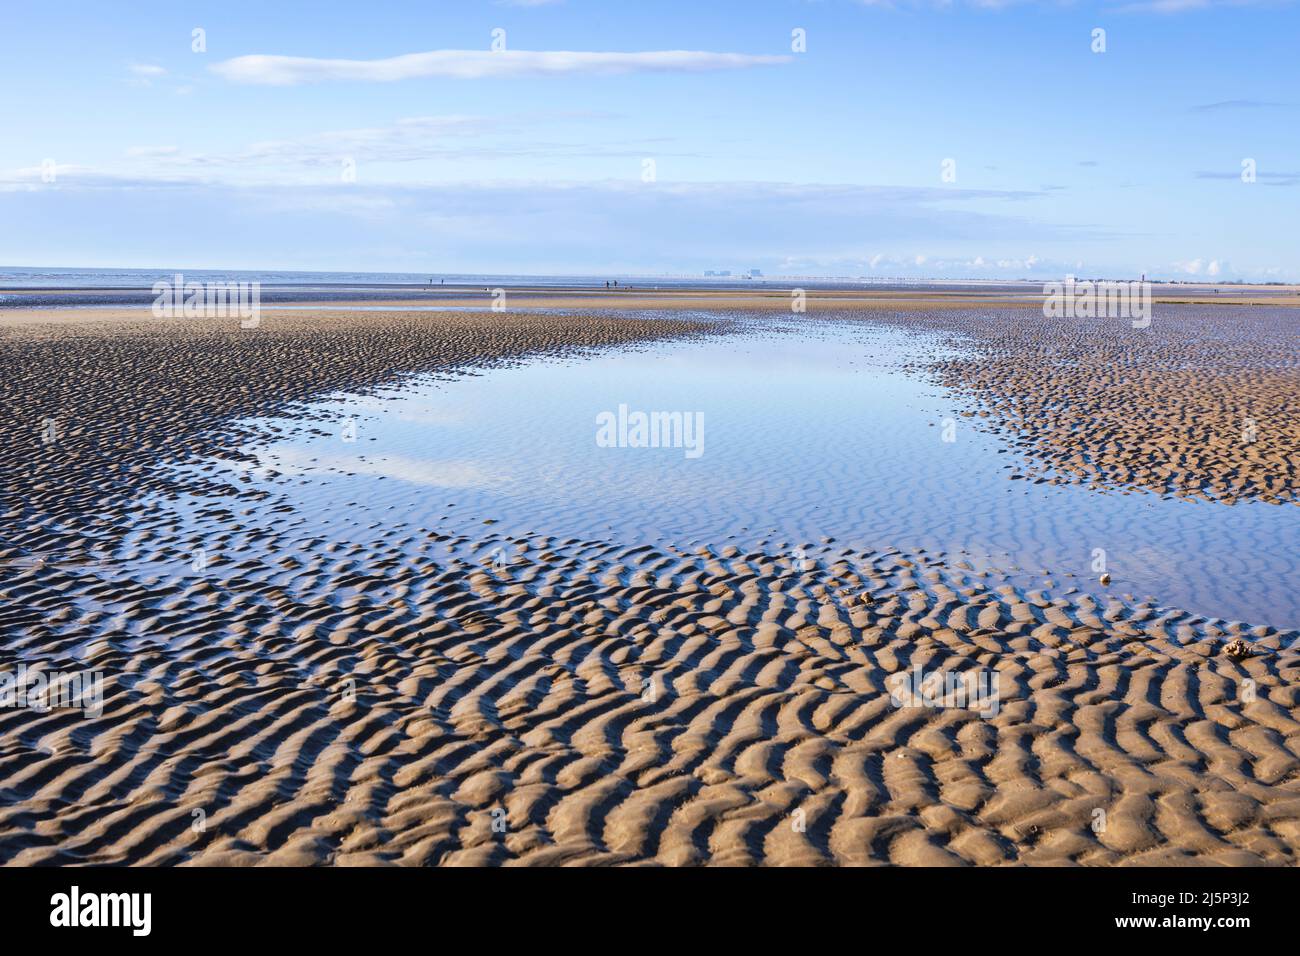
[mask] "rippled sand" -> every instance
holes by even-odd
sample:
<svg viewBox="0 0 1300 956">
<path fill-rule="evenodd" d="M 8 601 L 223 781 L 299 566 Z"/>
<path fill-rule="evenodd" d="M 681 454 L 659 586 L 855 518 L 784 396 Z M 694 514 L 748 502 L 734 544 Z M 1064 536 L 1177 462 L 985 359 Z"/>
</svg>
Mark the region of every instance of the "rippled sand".
<svg viewBox="0 0 1300 956">
<path fill-rule="evenodd" d="M 790 560 L 790 544 L 634 547 L 547 534 L 450 536 L 393 515 L 377 548 L 318 533 L 242 525 L 238 492 L 158 465 L 217 454 L 238 460 L 244 435 L 231 422 L 331 390 L 376 387 L 397 375 L 727 330 L 725 321 L 540 314 L 280 314 L 252 333 L 222 321 L 162 321 L 129 317 L 7 319 L 0 331 L 7 441 L 1 453 L 0 621 L 4 662 L 105 674 L 104 712 L 0 710 L 0 858 L 6 862 L 713 863 L 1294 862 L 1300 839 L 1299 633 L 1141 604 L 1020 591 L 947 555 L 807 546 L 805 565 Z M 1295 311 L 1231 308 L 1155 320 L 1146 341 L 1124 328 L 1095 334 L 997 308 L 983 317 L 921 309 L 890 320 L 982 343 L 977 359 L 926 362 L 1040 464 L 1027 479 L 1097 482 L 1207 498 L 1222 508 L 1249 497 L 1295 508 Z M 150 501 L 183 491 L 206 495 L 238 548 L 193 577 L 139 570 L 187 554 L 193 543 L 153 514 Z M 996 714 L 967 707 L 896 706 L 896 677 L 918 671 L 998 675 Z M 1247 410 L 1256 412 L 1256 441 L 1233 443 L 1231 430 Z M 55 419 L 55 440 L 42 441 L 44 419 Z"/>
</svg>

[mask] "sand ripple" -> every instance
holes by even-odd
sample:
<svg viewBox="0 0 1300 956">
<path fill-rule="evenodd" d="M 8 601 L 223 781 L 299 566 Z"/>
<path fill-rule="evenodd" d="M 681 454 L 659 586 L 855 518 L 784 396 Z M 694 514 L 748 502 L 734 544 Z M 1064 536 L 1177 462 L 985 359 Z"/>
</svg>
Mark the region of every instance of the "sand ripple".
<svg viewBox="0 0 1300 956">
<path fill-rule="evenodd" d="M 696 863 L 1293 862 L 1300 837 L 1299 635 L 1135 607 L 1026 597 L 947 569 L 943 556 L 821 553 L 807 572 L 769 554 L 616 548 L 592 542 L 484 538 L 476 547 L 510 549 L 505 572 L 445 556 L 451 543 L 429 534 L 395 541 L 385 552 L 287 550 L 293 587 L 248 578 L 136 581 L 82 569 L 25 568 L 0 588 L 7 665 L 37 656 L 51 669 L 93 668 L 107 675 L 106 709 L 97 719 L 71 711 L 0 711 L 0 859 L 15 863 L 490 863 L 625 862 Z M 989 720 L 970 708 L 895 707 L 887 679 L 920 666 L 924 671 L 986 669 L 999 674 L 1000 710 Z M 1224 653 L 1228 639 L 1251 637 L 1256 653 L 1241 662 Z M 89 594 L 103 610 L 66 611 Z"/>
<path fill-rule="evenodd" d="M 1295 863 L 1300 841 L 1300 635 L 1141 604 L 1047 597 L 966 573 L 945 554 L 805 548 L 815 565 L 792 567 L 789 541 L 742 553 L 729 546 L 669 548 L 486 533 L 474 540 L 394 524 L 380 546 L 364 546 L 333 536 L 241 527 L 238 499 L 213 498 L 209 519 L 224 521 L 241 557 L 189 576 L 138 570 L 188 553 L 191 541 L 150 533 L 146 494 L 176 491 L 150 464 L 239 447 L 224 421 L 317 393 L 455 361 L 707 331 L 708 325 L 533 318 L 372 316 L 324 321 L 305 316 L 250 337 L 200 324 L 182 329 L 61 327 L 34 338 L 6 330 L 4 392 L 17 426 L 0 462 L 6 534 L 0 545 L 0 671 L 25 665 L 104 673 L 104 711 L 0 709 L 0 862 L 13 863 L 371 864 L 594 863 Z M 1098 408 L 1083 471 L 1214 496 L 1294 497 L 1294 471 L 1277 470 L 1295 425 L 1267 417 L 1261 454 L 1224 471 L 1228 446 L 1213 437 L 1253 394 L 1289 409 L 1278 374 L 1246 369 L 1197 400 L 1154 385 L 1178 410 L 1173 439 L 1155 442 L 1118 403 L 1136 369 L 1114 379 L 1119 394 L 1087 387 L 1085 372 L 1061 372 Z M 997 673 L 1000 692 L 996 716 L 961 707 L 896 707 L 889 680 L 912 670 Z M 1028 414 L 1034 451 L 1066 468 L 1070 414 L 1044 403 Z M 950 371 L 995 405 L 1033 390 L 1012 367 Z M 1179 456 L 1181 473 L 1142 470 L 1162 448 Z M 42 416 L 57 416 L 65 429 L 54 443 L 34 439 Z M 1053 361 L 1091 361 L 1058 336 Z M 1210 438 L 1198 458 L 1188 444 L 1205 422 Z M 482 556 L 500 547 L 511 560 L 498 572 Z M 1243 660 L 1227 651 L 1237 637 L 1253 649 Z M 984 376 L 1012 376 L 1015 388 L 995 389 Z"/>
</svg>

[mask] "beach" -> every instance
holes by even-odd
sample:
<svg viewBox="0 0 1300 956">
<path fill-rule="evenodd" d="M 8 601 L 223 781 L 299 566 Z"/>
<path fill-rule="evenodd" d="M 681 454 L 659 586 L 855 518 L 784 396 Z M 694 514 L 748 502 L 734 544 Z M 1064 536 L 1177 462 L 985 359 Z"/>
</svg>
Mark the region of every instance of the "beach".
<svg viewBox="0 0 1300 956">
<path fill-rule="evenodd" d="M 420 298 L 266 307 L 256 330 L 231 319 L 158 319 L 139 307 L 0 311 L 6 435 L 1 461 L 0 621 L 5 668 L 103 675 L 97 708 L 0 709 L 0 861 L 8 864 L 367 865 L 627 864 L 704 865 L 1296 864 L 1300 846 L 1300 623 L 1292 615 L 1300 456 L 1300 299 L 1262 286 L 1220 302 L 1206 289 L 1161 296 L 1149 329 L 1114 319 L 1045 318 L 1041 297 L 1004 290 L 807 292 L 806 312 L 792 313 L 790 290 L 592 294 L 510 292 L 497 312 L 485 291 L 422 311 Z M 740 492 L 700 483 L 689 455 L 664 456 L 620 493 L 666 501 L 660 517 L 621 521 L 599 486 L 557 452 L 562 508 L 512 491 L 495 511 L 482 504 L 495 479 L 466 456 L 432 465 L 363 424 L 354 446 L 320 403 L 340 394 L 381 420 L 417 376 L 434 390 L 426 423 L 406 423 L 418 449 L 464 383 L 503 395 L 496 375 L 545 367 L 547 388 L 608 360 L 607 383 L 663 379 L 684 415 L 705 400 L 673 389 L 671 369 L 702 349 L 788 351 L 811 341 L 798 376 L 768 378 L 760 362 L 731 372 L 753 392 L 788 389 L 788 416 L 769 426 L 773 449 Z M 988 495 L 1054 494 L 1064 530 L 1010 529 L 1078 562 L 1028 570 L 931 541 L 923 508 L 901 535 L 881 520 L 855 523 L 836 496 L 913 487 L 954 524 L 979 521 L 933 477 L 950 430 L 973 463 L 1001 455 Z M 853 484 L 884 442 L 852 409 L 818 431 L 798 398 L 806 367 L 861 346 L 876 340 L 904 400 L 864 393 L 863 401 L 935 404 L 888 421 L 920 449 L 874 486 Z M 1131 594 L 1120 571 L 1095 570 L 1092 539 L 1073 541 L 1093 499 L 1120 528 L 1138 501 L 1167 523 L 1244 521 L 1239 555 L 1189 543 Z M 724 461 L 741 427 L 730 406 L 709 406 L 701 461 Z M 641 449 L 596 449 L 596 421 L 584 416 L 572 442 L 619 470 Z M 293 458 L 263 454 L 279 432 L 320 433 Z M 1250 617 L 1227 614 L 1213 587 L 1241 592 Z M 526 439 L 534 399 L 504 397 Z M 330 461 L 356 481 L 329 498 L 324 474 Z M 727 515 L 762 493 L 755 520 L 740 526 Z M 1125 549 L 1111 533 L 1108 559 L 1122 569 Z M 834 461 L 835 480 L 799 485 Z M 699 510 L 674 516 L 670 490 Z M 974 466 L 944 458 L 945 476 Z M 782 459 L 803 460 L 782 484 Z"/>
</svg>

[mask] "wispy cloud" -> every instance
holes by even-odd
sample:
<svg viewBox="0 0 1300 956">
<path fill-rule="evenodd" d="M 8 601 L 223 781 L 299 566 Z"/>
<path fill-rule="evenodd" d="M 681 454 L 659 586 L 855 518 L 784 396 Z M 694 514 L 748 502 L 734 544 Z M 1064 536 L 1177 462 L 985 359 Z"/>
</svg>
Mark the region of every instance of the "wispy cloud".
<svg viewBox="0 0 1300 956">
<path fill-rule="evenodd" d="M 166 145 L 162 146 L 141 146 L 131 147 L 127 149 L 126 153 L 128 157 L 136 158 L 157 157 L 173 156 L 179 154 L 179 148 L 173 145 Z"/>
<path fill-rule="evenodd" d="M 126 161 L 99 171 L 129 176 L 173 179 L 191 177 L 211 182 L 225 181 L 301 184 L 305 172 L 319 182 L 321 170 L 337 178 L 341 161 L 363 164 L 370 173 L 381 167 L 430 161 L 480 161 L 519 158 L 562 160 L 605 158 L 679 157 L 696 154 L 671 149 L 672 139 L 628 138 L 605 132 L 601 124 L 617 116 L 606 112 L 577 111 L 503 116 L 447 115 L 402 118 L 384 125 L 324 132 L 287 139 L 262 141 L 222 152 L 197 152 L 170 145 L 135 145 L 125 150 Z"/>
<path fill-rule="evenodd" d="M 1140 1 L 1121 5 L 1119 9 L 1124 12 L 1174 13 L 1206 8 L 1212 5 L 1211 0 L 1138 0 Z"/>
<path fill-rule="evenodd" d="M 1294 104 L 1272 101 L 1244 99 L 1233 99 L 1191 106 L 1191 112 L 1223 112 L 1262 109 L 1291 109 L 1295 108 Z"/>
<path fill-rule="evenodd" d="M 1255 176 L 1256 180 L 1266 185 L 1289 186 L 1300 184 L 1300 172 L 1286 172 L 1256 171 Z M 1195 174 L 1197 179 L 1241 181 L 1241 172 L 1199 171 Z"/>
<path fill-rule="evenodd" d="M 461 79 L 579 74 L 614 74 L 640 72 L 698 72 L 737 69 L 790 62 L 791 56 L 678 50 L 638 52 L 616 52 L 438 50 L 371 60 L 331 59 L 269 55 L 250 55 L 224 60 L 209 69 L 233 83 L 286 86 L 330 81 L 389 82 L 426 77 L 441 77 Z"/>
<path fill-rule="evenodd" d="M 1064 8 L 1072 6 L 1072 0 L 857 0 L 861 5 L 886 9 L 904 9 L 926 8 L 944 11 L 961 8 L 972 8 L 991 11 L 999 11 L 1021 6 L 1031 5 Z M 1226 8 L 1284 6 L 1291 4 L 1296 0 L 1133 0 L 1129 2 L 1109 5 L 1109 9 L 1119 12 L 1170 14 L 1216 8 Z"/>
<path fill-rule="evenodd" d="M 211 261 L 277 262 L 289 266 L 285 253 L 327 268 L 429 268 L 438 261 L 440 271 L 651 271 L 713 268 L 720 261 L 765 267 L 790 254 L 814 261 L 886 249 L 944 256 L 969 243 L 980 243 L 982 254 L 1009 255 L 1031 243 L 1106 238 L 1096 227 L 1044 223 L 1035 217 L 1037 192 L 778 182 L 641 182 L 638 176 L 622 180 L 547 182 L 526 180 L 286 185 L 244 185 L 188 183 L 68 172 L 55 184 L 0 188 L 0 210 L 25 235 L 30 255 L 84 258 L 106 230 L 125 219 L 204 222 L 186 251 Z M 116 252 L 145 261 L 163 261 L 176 249 L 168 229 L 132 233 L 130 248 L 119 242 Z"/>
<path fill-rule="evenodd" d="M 131 86 L 140 87 L 151 87 L 154 81 L 158 80 L 167 75 L 167 70 L 163 67 L 153 64 L 133 62 L 126 65 L 129 76 L 128 82 Z"/>
<path fill-rule="evenodd" d="M 861 5 L 885 9 L 927 7 L 937 9 L 948 9 L 958 5 L 972 7 L 985 10 L 1002 10 L 1013 6 L 1038 2 L 1038 0 L 963 0 L 959 5 L 952 0 L 857 0 Z"/>
<path fill-rule="evenodd" d="M 1136 0 L 1136 2 L 1125 3 L 1114 8 L 1119 12 L 1136 13 L 1174 14 L 1192 11 L 1227 8 L 1266 7 L 1288 6 L 1295 0 Z"/>
</svg>

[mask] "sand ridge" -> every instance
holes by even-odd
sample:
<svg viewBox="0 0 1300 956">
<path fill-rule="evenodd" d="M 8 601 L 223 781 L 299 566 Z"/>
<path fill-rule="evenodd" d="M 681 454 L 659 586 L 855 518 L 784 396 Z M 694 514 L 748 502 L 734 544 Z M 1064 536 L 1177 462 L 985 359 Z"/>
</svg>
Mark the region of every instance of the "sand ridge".
<svg viewBox="0 0 1300 956">
<path fill-rule="evenodd" d="M 1181 612 L 1025 595 L 949 566 L 946 555 L 844 554 L 808 547 L 815 565 L 803 571 L 779 551 L 619 548 L 595 542 L 485 536 L 476 548 L 508 547 L 505 569 L 448 556 L 457 542 L 407 529 L 384 550 L 270 542 L 282 559 L 272 569 L 247 562 L 187 581 L 137 580 L 78 567 L 24 568 L 0 588 L 11 657 L 37 654 L 52 670 L 76 661 L 109 674 L 104 714 L 0 712 L 0 857 L 10 862 L 535 864 L 655 861 L 666 864 L 1133 862 L 1293 863 L 1300 838 L 1299 634 L 1192 617 Z M 914 669 L 997 672 L 1001 696 L 996 717 L 965 708 L 896 707 L 886 680 Z M 1224 651 L 1233 637 L 1248 637 L 1256 652 L 1241 662 Z M 90 596 L 101 610 L 77 611 Z"/>
<path fill-rule="evenodd" d="M 0 388 L 8 450 L 0 458 L 0 512 L 5 522 L 0 559 L 21 549 L 44 553 L 64 546 L 86 551 L 96 531 L 115 539 L 117 522 L 102 518 L 119 508 L 136 509 L 143 493 L 165 489 L 167 481 L 151 464 L 209 454 L 238 459 L 239 432 L 229 419 L 275 412 L 292 402 L 337 389 L 365 390 L 411 373 L 452 366 L 462 371 L 539 354 L 579 354 L 582 350 L 716 331 L 724 323 L 683 319 L 577 318 L 519 313 L 439 313 L 437 322 L 413 313 L 291 314 L 266 321 L 260 329 L 241 330 L 237 319 L 159 319 L 137 312 L 67 315 L 55 321 L 11 313 L 8 325 L 0 324 L 0 365 L 6 370 Z M 81 518 L 77 534 L 61 533 L 69 518 Z"/>
<path fill-rule="evenodd" d="M 1294 863 L 1300 844 L 1300 722 L 1296 633 L 1132 602 L 1019 591 L 945 553 L 843 552 L 831 542 L 689 542 L 655 548 L 534 535 L 454 537 L 394 520 L 381 547 L 351 541 L 348 528 L 243 528 L 237 488 L 187 480 L 227 530 L 211 568 L 180 576 L 131 569 L 185 559 L 194 543 L 146 501 L 179 488 L 159 462 L 239 452 L 234 415 L 264 414 L 325 390 L 375 388 L 402 374 L 678 336 L 726 333 L 725 315 L 687 320 L 518 314 L 295 313 L 243 332 L 235 322 L 125 319 L 8 325 L 0 333 L 9 444 L 0 462 L 4 523 L 0 551 L 0 667 L 92 668 L 106 675 L 105 712 L 0 710 L 0 861 L 11 863 L 897 863 Z M 977 358 L 917 365 L 985 403 L 1009 402 L 989 423 L 1028 422 L 1033 454 L 1063 470 L 1052 449 L 1084 449 L 1101 480 L 1144 482 L 1116 471 L 1139 433 L 1116 440 L 1057 426 L 1065 394 L 1130 428 L 1143 412 L 1090 385 L 1092 358 L 1143 348 L 1118 330 L 1042 328 L 997 314 L 918 313 L 888 321 L 951 333 Z M 1229 355 L 1221 384 L 1203 368 L 1169 386 L 1148 367 L 1119 380 L 1174 403 L 1176 423 L 1262 395 L 1284 408 L 1294 363 L 1261 317 L 1226 314 L 1227 326 L 1194 314 L 1166 326 L 1179 362 Z M 997 672 L 1001 691 L 996 716 L 961 707 L 896 707 L 888 680 L 919 667 L 926 672 Z M 1277 427 L 1248 484 L 1234 484 L 1233 445 L 1177 462 L 1190 488 L 1226 487 L 1236 498 L 1295 490 L 1293 472 L 1270 473 L 1289 433 Z M 1054 392 L 1031 372 L 1060 362 L 1071 390 Z M 55 442 L 40 439 L 44 417 L 61 425 Z M 500 547 L 511 559 L 500 571 L 485 557 Z M 1228 651 L 1241 638 L 1252 652 L 1241 660 Z M 807 568 L 790 560 L 796 546 L 813 559 Z"/>
<path fill-rule="evenodd" d="M 1018 474 L 1029 480 L 1071 481 L 1230 503 L 1244 499 L 1295 504 L 1300 499 L 1300 313 L 1289 309 L 1225 306 L 1211 309 L 1169 304 L 1158 308 L 1149 328 L 1135 330 L 1124 319 L 1062 320 L 1014 312 L 948 313 L 935 319 L 911 318 L 911 323 L 956 331 L 977 356 L 924 364 L 944 384 L 977 401 L 962 415 L 978 417 L 1011 438 L 1029 462 Z"/>
</svg>

